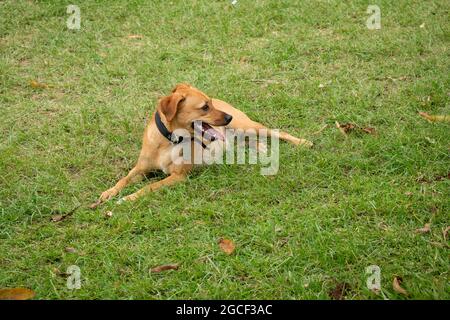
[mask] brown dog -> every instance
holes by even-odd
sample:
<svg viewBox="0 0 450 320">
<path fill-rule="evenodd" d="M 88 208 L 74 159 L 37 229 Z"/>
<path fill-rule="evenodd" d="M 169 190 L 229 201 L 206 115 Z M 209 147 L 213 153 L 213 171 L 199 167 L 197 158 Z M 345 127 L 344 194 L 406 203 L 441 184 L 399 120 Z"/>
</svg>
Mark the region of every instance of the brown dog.
<svg viewBox="0 0 450 320">
<path fill-rule="evenodd" d="M 261 124 L 253 121 L 241 111 L 236 109 L 227 103 L 217 99 L 212 99 L 198 89 L 186 84 L 179 84 L 172 91 L 171 95 L 160 99 L 156 110 L 144 131 L 142 147 L 137 163 L 127 176 L 119 180 L 115 186 L 102 193 L 99 200 L 90 206 L 93 208 L 117 195 L 124 188 L 131 183 L 142 180 L 146 173 L 153 170 L 161 170 L 170 175 L 164 179 L 148 185 L 136 192 L 123 198 L 124 201 L 130 201 L 156 190 L 164 186 L 168 186 L 184 180 L 193 166 L 192 164 L 176 164 L 172 161 L 171 154 L 178 138 L 172 132 L 177 129 L 184 129 L 192 132 L 194 128 L 194 122 L 201 121 L 202 125 L 200 130 L 210 132 L 212 136 L 217 135 L 221 136 L 219 127 L 247 130 L 252 129 L 257 130 L 266 129 L 269 135 L 275 136 L 297 145 L 303 144 L 309 147 L 313 144 L 306 140 L 294 137 L 284 132 L 276 132 L 266 128 Z M 196 141 L 191 141 L 192 148 Z"/>
</svg>

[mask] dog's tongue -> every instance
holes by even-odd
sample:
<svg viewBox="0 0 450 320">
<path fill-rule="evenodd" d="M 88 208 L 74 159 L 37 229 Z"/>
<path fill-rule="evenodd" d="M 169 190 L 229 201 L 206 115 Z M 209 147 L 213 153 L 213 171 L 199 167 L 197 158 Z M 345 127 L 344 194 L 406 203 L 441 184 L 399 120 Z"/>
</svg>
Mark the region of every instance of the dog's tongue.
<svg viewBox="0 0 450 320">
<path fill-rule="evenodd" d="M 225 140 L 222 134 L 218 131 L 213 128 L 208 124 L 204 122 L 197 121 L 193 124 L 195 124 L 196 129 L 202 132 L 204 138 L 210 141 L 221 140 Z M 201 122 L 201 126 L 200 128 L 200 124 Z"/>
</svg>

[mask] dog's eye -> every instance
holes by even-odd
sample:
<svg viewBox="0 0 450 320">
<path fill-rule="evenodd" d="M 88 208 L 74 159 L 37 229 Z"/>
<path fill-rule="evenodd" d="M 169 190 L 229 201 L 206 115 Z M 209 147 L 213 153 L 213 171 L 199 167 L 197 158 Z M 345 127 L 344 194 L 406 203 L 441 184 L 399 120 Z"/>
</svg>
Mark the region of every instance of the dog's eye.
<svg viewBox="0 0 450 320">
<path fill-rule="evenodd" d="M 209 106 L 205 104 L 202 108 L 203 111 L 208 111 L 209 110 Z"/>
</svg>

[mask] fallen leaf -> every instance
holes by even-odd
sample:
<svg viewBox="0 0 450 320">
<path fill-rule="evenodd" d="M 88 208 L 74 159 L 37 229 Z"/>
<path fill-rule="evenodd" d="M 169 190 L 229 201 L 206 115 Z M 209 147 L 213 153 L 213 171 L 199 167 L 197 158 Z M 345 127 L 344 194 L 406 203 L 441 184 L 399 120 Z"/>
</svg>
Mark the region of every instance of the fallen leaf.
<svg viewBox="0 0 450 320">
<path fill-rule="evenodd" d="M 367 128 L 362 128 L 362 132 L 363 131 L 369 134 L 376 134 L 376 132 L 375 128 L 369 127 L 365 127 Z"/>
<path fill-rule="evenodd" d="M 445 179 L 450 179 L 450 172 L 446 175 L 439 175 L 435 177 L 435 181 L 441 181 Z"/>
<path fill-rule="evenodd" d="M 64 277 L 69 275 L 71 275 L 65 272 L 60 271 L 58 268 L 53 268 L 52 272 L 56 275 L 58 276 L 62 276 Z"/>
<path fill-rule="evenodd" d="M 392 286 L 393 286 L 394 291 L 403 295 L 408 296 L 408 294 L 406 290 L 401 287 L 402 279 L 401 277 L 394 277 Z"/>
<path fill-rule="evenodd" d="M 53 215 L 51 218 L 52 223 L 53 222 L 57 222 L 61 221 L 65 218 L 64 215 L 58 214 L 57 215 Z"/>
<path fill-rule="evenodd" d="M 416 229 L 416 232 L 419 233 L 427 233 L 431 231 L 431 227 L 430 229 L 431 224 L 430 223 L 426 223 L 424 226 L 424 227 Z"/>
<path fill-rule="evenodd" d="M 76 249 L 72 247 L 66 247 L 65 250 L 66 252 L 71 253 L 75 253 L 76 251 Z"/>
<path fill-rule="evenodd" d="M 447 236 L 450 229 L 450 226 L 447 226 L 443 231 L 443 236 L 445 241 L 447 241 Z"/>
<path fill-rule="evenodd" d="M 419 112 L 419 115 L 424 118 L 431 122 L 450 122 L 450 115 L 429 115 L 428 113 L 424 112 Z"/>
<path fill-rule="evenodd" d="M 378 225 L 378 227 L 384 231 L 388 231 L 390 229 L 388 225 L 383 222 L 380 222 Z"/>
<path fill-rule="evenodd" d="M 4 289 L 0 289 L 0 300 L 26 300 L 31 299 L 35 296 L 35 292 L 33 290 L 25 288 L 6 288 Z"/>
<path fill-rule="evenodd" d="M 346 132 L 341 126 L 338 121 L 335 121 L 336 126 L 345 138 L 348 138 Z"/>
<path fill-rule="evenodd" d="M 41 83 L 37 81 L 33 80 L 31 80 L 30 83 L 31 87 L 35 89 L 44 89 L 48 88 L 48 85 L 44 83 Z"/>
<path fill-rule="evenodd" d="M 150 270 L 151 273 L 158 273 L 163 271 L 172 270 L 178 270 L 179 266 L 179 264 L 169 264 L 167 265 L 163 265 L 152 268 Z"/>
<path fill-rule="evenodd" d="M 423 23 L 418 27 L 422 28 L 425 28 L 425 23 Z"/>
<path fill-rule="evenodd" d="M 250 59 L 248 57 L 244 56 L 239 59 L 240 63 L 247 63 Z"/>
<path fill-rule="evenodd" d="M 132 39 L 141 39 L 144 37 L 141 35 L 128 35 L 127 38 Z"/>
<path fill-rule="evenodd" d="M 344 124 L 340 125 L 340 128 L 344 130 L 345 133 L 348 133 L 353 130 L 357 127 L 355 124 L 349 123 Z"/>
<path fill-rule="evenodd" d="M 235 249 L 235 245 L 234 244 L 231 240 L 222 238 L 220 238 L 218 244 L 219 242 L 219 246 L 223 252 L 224 251 L 227 255 L 229 255 L 233 253 Z"/>
<path fill-rule="evenodd" d="M 336 288 L 331 289 L 328 294 L 334 300 L 344 300 L 345 295 L 350 291 L 350 285 L 347 283 L 337 283 L 335 287 Z"/>
<path fill-rule="evenodd" d="M 280 81 L 272 79 L 253 79 L 250 81 L 254 82 L 268 84 L 279 84 L 280 82 Z"/>
<path fill-rule="evenodd" d="M 343 124 L 339 124 L 339 122 L 335 121 L 336 126 L 345 137 L 347 137 L 347 134 L 356 129 L 365 133 L 374 135 L 375 133 L 376 135 L 376 129 L 371 127 L 361 127 L 356 124 L 350 123 Z"/>
<path fill-rule="evenodd" d="M 124 268 L 120 268 L 119 271 L 120 275 L 125 276 L 130 274 L 133 272 L 129 269 L 131 268 L 125 267 Z"/>
<path fill-rule="evenodd" d="M 390 76 L 389 76 L 386 78 L 394 82 L 399 81 L 397 80 L 403 81 L 409 78 L 405 76 L 402 76 L 398 78 L 394 78 Z"/>
</svg>

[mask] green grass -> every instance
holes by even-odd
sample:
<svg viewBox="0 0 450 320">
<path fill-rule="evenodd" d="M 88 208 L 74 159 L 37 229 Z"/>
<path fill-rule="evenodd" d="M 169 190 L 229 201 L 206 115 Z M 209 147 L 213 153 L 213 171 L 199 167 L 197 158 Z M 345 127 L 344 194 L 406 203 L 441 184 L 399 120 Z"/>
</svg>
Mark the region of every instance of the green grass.
<svg viewBox="0 0 450 320">
<path fill-rule="evenodd" d="M 234 7 L 227 1 L 102 1 L 0 1 L 0 287 L 28 287 L 36 291 L 38 299 L 219 299 L 330 299 L 329 293 L 339 282 L 350 284 L 346 299 L 405 299 L 392 289 L 392 278 L 400 275 L 411 299 L 449 299 L 449 252 L 441 231 L 449 225 L 450 191 L 447 175 L 449 171 L 449 123 L 430 124 L 418 116 L 417 111 L 450 115 L 449 1 L 371 1 L 381 7 L 382 30 L 367 30 L 367 1 L 239 1 Z M 280 144 L 280 170 L 275 177 L 260 176 L 258 165 L 214 165 L 195 171 L 187 182 L 156 192 L 134 203 L 118 205 L 113 201 L 93 211 L 85 207 L 130 170 L 137 159 L 146 115 L 153 110 L 157 99 L 179 82 L 188 82 L 212 96 L 228 101 L 258 121 L 314 141 L 315 148 L 307 150 L 284 143 Z M 366 288 L 366 267 L 373 264 L 381 267 L 382 294 L 376 295 Z M 334 126 L 335 121 L 377 128 L 377 135 L 351 133 L 346 140 Z M 56 269 L 64 272 L 72 264 L 81 268 L 82 289 L 67 290 L 65 276 L 57 275 Z M 81 10 L 81 29 L 75 32 L 66 28 L 66 5 L 77 4 Z M 228 257 L 216 245 L 220 236 L 234 240 L 236 252 Z M 149 275 L 149 268 L 166 263 L 180 263 L 180 270 Z M 49 220 L 57 210 L 66 212 L 80 204 L 84 205 L 70 217 L 58 223 Z M 431 233 L 419 234 L 414 231 L 431 220 Z M 35 89 L 30 86 L 31 79 L 51 85 L 46 89 Z M 126 188 L 122 195 L 131 194 L 149 181 Z M 313 134 L 325 124 L 330 125 L 322 133 Z M 66 253 L 65 247 L 75 247 L 76 253 Z M 128 39 L 131 34 L 143 35 L 142 39 Z M 103 215 L 111 209 L 112 219 Z"/>
</svg>

